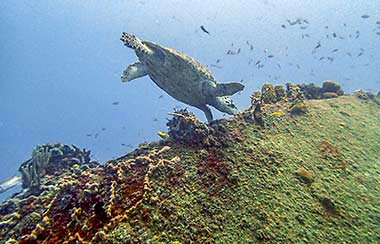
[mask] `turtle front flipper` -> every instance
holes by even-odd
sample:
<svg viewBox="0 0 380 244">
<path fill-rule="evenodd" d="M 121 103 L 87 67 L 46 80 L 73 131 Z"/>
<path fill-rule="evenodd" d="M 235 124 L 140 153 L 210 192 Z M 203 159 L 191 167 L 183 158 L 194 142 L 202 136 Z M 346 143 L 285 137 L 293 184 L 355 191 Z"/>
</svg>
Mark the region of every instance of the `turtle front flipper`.
<svg viewBox="0 0 380 244">
<path fill-rule="evenodd" d="M 140 62 L 136 62 L 136 63 L 129 65 L 126 70 L 124 70 L 122 75 L 121 78 L 122 82 L 128 82 L 134 79 L 147 75 L 147 73 L 146 66 Z"/>
<path fill-rule="evenodd" d="M 208 101 L 208 105 L 209 104 L 217 109 L 222 112 L 232 115 L 234 115 L 238 113 L 238 109 L 230 98 L 226 96 L 222 96 L 224 97 L 216 97 L 212 98 Z"/>
<path fill-rule="evenodd" d="M 152 54 L 152 50 L 150 50 L 147 46 L 143 44 L 141 40 L 135 36 L 134 35 L 123 32 L 121 37 L 120 39 L 124 44 L 126 46 L 135 50 L 137 55 L 147 55 Z"/>
<path fill-rule="evenodd" d="M 244 85 L 240 83 L 237 82 L 225 83 L 218 84 L 213 81 L 209 81 L 207 80 L 202 82 L 202 90 L 205 95 L 215 97 L 229 96 L 235 94 L 235 93 L 243 90 L 244 89 Z"/>
</svg>

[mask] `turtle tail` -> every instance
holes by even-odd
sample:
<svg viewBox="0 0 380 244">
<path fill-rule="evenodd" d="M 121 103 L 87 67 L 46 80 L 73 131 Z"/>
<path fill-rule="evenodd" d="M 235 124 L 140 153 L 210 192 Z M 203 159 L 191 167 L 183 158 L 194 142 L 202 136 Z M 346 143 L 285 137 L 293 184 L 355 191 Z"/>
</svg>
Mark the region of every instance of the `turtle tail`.
<svg viewBox="0 0 380 244">
<path fill-rule="evenodd" d="M 133 35 L 128 33 L 123 32 L 121 37 L 120 39 L 124 44 L 124 45 L 137 51 L 139 51 L 145 53 L 150 53 L 151 51 L 149 48 L 144 45 L 140 39 Z"/>
</svg>

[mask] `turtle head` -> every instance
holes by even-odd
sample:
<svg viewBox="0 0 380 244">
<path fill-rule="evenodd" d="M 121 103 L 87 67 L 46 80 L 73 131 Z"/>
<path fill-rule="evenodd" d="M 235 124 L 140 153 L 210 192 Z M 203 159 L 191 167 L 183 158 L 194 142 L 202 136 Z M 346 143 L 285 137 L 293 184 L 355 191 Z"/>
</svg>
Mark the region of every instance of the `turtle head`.
<svg viewBox="0 0 380 244">
<path fill-rule="evenodd" d="M 126 46 L 135 50 L 137 54 L 149 54 L 152 52 L 147 46 L 143 44 L 141 40 L 135 36 L 131 34 L 123 32 L 121 37 L 120 39 L 124 44 L 124 46 Z"/>
</svg>

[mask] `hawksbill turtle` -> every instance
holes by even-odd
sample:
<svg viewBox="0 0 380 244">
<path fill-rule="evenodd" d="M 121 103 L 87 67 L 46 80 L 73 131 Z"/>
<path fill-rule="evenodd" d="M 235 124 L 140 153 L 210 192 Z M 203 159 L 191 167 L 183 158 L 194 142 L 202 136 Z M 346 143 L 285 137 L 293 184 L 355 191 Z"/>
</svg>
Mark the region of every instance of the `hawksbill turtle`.
<svg viewBox="0 0 380 244">
<path fill-rule="evenodd" d="M 217 83 L 215 78 L 207 68 L 192 57 L 173 49 L 161 46 L 153 42 L 143 41 L 131 34 L 123 32 L 120 40 L 128 47 L 134 49 L 139 61 L 128 66 L 123 72 L 121 78 L 123 82 L 128 82 L 134 79 L 148 75 L 154 82 L 159 87 L 174 98 L 184 103 L 195 107 L 201 110 L 205 113 L 208 122 L 212 121 L 213 117 L 210 108 L 206 105 L 210 105 L 222 112 L 233 115 L 238 112 L 237 108 L 228 96 L 232 95 L 244 89 L 244 85 L 238 82 L 224 83 Z"/>
</svg>

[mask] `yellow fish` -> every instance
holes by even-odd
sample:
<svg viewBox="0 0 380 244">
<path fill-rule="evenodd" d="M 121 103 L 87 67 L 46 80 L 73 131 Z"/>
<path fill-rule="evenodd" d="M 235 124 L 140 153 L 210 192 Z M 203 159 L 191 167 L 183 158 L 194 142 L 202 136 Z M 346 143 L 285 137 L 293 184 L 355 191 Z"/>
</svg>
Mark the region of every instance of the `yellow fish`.
<svg viewBox="0 0 380 244">
<path fill-rule="evenodd" d="M 159 131 L 157 133 L 158 137 L 159 135 L 162 139 L 166 139 L 169 138 L 169 134 L 165 132 Z"/>
<path fill-rule="evenodd" d="M 284 114 L 282 111 L 277 111 L 275 112 L 274 112 L 270 115 L 275 116 L 280 116 Z"/>
</svg>

